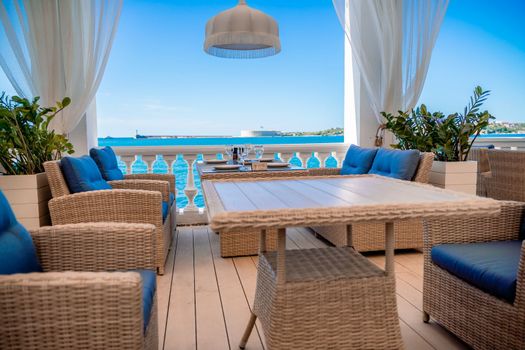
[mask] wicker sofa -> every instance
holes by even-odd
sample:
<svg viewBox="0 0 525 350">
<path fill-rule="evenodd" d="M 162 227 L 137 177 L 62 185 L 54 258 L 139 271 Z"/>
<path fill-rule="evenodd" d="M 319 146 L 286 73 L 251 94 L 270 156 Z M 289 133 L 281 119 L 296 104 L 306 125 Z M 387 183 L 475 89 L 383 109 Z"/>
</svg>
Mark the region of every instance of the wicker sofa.
<svg viewBox="0 0 525 350">
<path fill-rule="evenodd" d="M 502 211 L 499 217 L 482 219 L 474 218 L 437 220 L 429 221 L 426 225 L 424 237 L 424 275 L 423 298 L 424 321 L 429 321 L 429 315 L 475 349 L 525 349 L 525 250 L 520 233 L 520 227 L 525 210 L 525 203 L 511 202 L 502 202 Z M 464 268 L 470 264 L 470 270 L 458 271 L 454 266 Z M 512 250 L 500 250 L 512 244 Z M 503 270 L 497 264 L 507 264 Z M 442 261 L 451 257 L 457 260 L 447 261 Z M 489 277 L 494 277 L 489 288 Z M 449 256 L 445 255 L 442 251 L 449 251 Z M 508 278 L 509 271 L 514 279 Z M 464 271 L 469 271 L 468 277 Z"/>
<path fill-rule="evenodd" d="M 380 223 L 367 223 L 365 224 L 356 224 L 352 226 L 352 235 L 354 248 L 359 251 L 373 251 L 384 250 L 385 242 L 384 224 Z M 409 221 L 396 223 L 395 228 L 395 249 L 423 248 L 423 223 L 420 221 Z M 323 237 L 336 246 L 340 247 L 348 245 L 347 238 L 347 229 L 345 225 L 312 227 L 315 232 Z M 434 153 L 421 153 L 417 171 L 412 181 L 423 183 L 428 183 L 430 172 L 434 157 Z M 319 168 L 317 169 L 309 169 L 309 176 L 321 176 L 340 175 L 341 168 Z"/>
<path fill-rule="evenodd" d="M 0 191 L 0 285 L 0 349 L 158 349 L 158 327 L 155 272 L 156 265 L 155 226 L 146 224 L 96 223 L 44 227 L 29 233 L 17 221 Z"/>
<path fill-rule="evenodd" d="M 173 229 L 171 219 L 172 214 L 168 211 L 167 216 L 163 221 L 162 202 L 169 202 L 170 183 L 166 181 L 142 180 L 137 178 L 108 182 L 113 189 L 109 190 L 91 191 L 71 194 L 65 179 L 62 173 L 59 161 L 44 162 L 44 166 L 53 198 L 49 202 L 49 208 L 52 224 L 59 225 L 92 222 L 112 222 L 153 224 L 156 228 L 156 264 L 159 274 L 163 275 L 165 262 L 173 237 Z"/>
</svg>

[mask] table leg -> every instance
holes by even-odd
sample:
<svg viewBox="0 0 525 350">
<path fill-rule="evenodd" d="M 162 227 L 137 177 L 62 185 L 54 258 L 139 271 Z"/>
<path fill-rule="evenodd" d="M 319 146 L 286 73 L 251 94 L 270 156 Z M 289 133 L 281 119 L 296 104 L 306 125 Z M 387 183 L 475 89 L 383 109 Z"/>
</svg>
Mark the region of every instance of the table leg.
<svg viewBox="0 0 525 350">
<path fill-rule="evenodd" d="M 394 275 L 394 242 L 395 238 L 394 233 L 394 222 L 387 222 L 385 225 L 385 271 L 387 275 Z"/>
<path fill-rule="evenodd" d="M 285 229 L 279 229 L 278 232 L 277 262 L 278 269 L 277 275 L 278 281 L 280 280 L 284 281 L 283 277 L 285 273 L 284 268 L 284 253 L 286 240 Z M 245 331 L 239 344 L 239 349 L 244 349 L 255 324 L 257 317 L 252 310 L 249 321 L 246 327 Z M 266 250 L 266 230 L 261 230 L 260 235 L 259 251 L 259 255 L 262 255 Z M 282 270 L 282 272 L 278 271 Z"/>
<path fill-rule="evenodd" d="M 352 229 L 352 225 L 348 225 L 346 226 L 347 240 L 347 244 L 348 246 L 353 248 L 353 242 Z"/>
<path fill-rule="evenodd" d="M 260 234 L 259 251 L 259 255 L 266 252 L 267 248 L 266 247 L 266 240 L 267 234 L 266 230 L 261 230 Z"/>
<path fill-rule="evenodd" d="M 241 349 L 245 349 L 246 344 L 252 331 L 256 321 L 257 316 L 252 312 L 248 323 L 239 345 L 240 350 Z"/>
<path fill-rule="evenodd" d="M 285 261 L 286 239 L 286 229 L 278 229 L 277 234 L 277 283 L 280 284 L 286 281 Z"/>
</svg>

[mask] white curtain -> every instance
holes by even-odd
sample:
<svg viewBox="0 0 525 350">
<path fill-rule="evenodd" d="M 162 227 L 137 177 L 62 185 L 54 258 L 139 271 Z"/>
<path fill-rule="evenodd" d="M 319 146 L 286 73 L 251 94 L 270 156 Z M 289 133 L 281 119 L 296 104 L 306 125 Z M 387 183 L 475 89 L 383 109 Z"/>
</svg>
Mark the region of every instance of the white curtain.
<svg viewBox="0 0 525 350">
<path fill-rule="evenodd" d="M 104 73 L 117 28 L 122 6 L 122 0 L 0 0 L 0 64 L 18 95 L 29 98 L 40 96 L 41 106 L 52 106 L 66 96 L 71 98 L 72 103 L 52 121 L 51 127 L 60 133 L 68 134 L 76 127 L 93 101 Z"/>
<path fill-rule="evenodd" d="M 417 103 L 423 88 L 432 53 L 448 4 L 450 0 L 333 0 L 334 7 L 343 26 L 347 38 L 351 45 L 353 57 L 359 71 L 370 102 L 370 106 L 378 122 L 382 123 L 380 112 L 384 111 L 392 113 L 411 110 Z"/>
</svg>

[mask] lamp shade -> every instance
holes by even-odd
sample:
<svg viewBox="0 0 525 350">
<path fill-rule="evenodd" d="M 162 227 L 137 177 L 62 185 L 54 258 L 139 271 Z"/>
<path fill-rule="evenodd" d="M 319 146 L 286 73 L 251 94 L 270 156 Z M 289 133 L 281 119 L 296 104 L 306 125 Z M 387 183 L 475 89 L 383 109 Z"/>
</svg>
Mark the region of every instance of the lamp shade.
<svg viewBox="0 0 525 350">
<path fill-rule="evenodd" d="M 206 25 L 204 51 L 213 56 L 228 58 L 260 58 L 275 55 L 281 51 L 281 47 L 279 37 L 279 31 L 277 22 L 271 17 L 258 10 L 249 7 L 244 0 L 240 0 L 237 6 L 222 12 L 209 20 Z"/>
</svg>

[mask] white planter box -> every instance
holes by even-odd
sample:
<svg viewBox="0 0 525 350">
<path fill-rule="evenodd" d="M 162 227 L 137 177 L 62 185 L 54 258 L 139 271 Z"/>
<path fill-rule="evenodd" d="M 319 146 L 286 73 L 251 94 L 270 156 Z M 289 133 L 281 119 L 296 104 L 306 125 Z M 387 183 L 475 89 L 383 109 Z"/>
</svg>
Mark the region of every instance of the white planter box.
<svg viewBox="0 0 525 350">
<path fill-rule="evenodd" d="M 453 162 L 434 161 L 430 174 L 429 183 L 435 186 L 448 189 L 475 195 L 476 194 L 477 176 L 477 161 Z"/>
<path fill-rule="evenodd" d="M 34 229 L 43 226 L 50 225 L 50 218 L 48 208 L 48 202 L 51 198 L 51 194 L 48 183 L 47 177 L 45 173 L 41 173 L 34 175 L 4 175 L 0 176 L 0 187 L 10 204 L 19 222 L 28 229 Z"/>
</svg>

